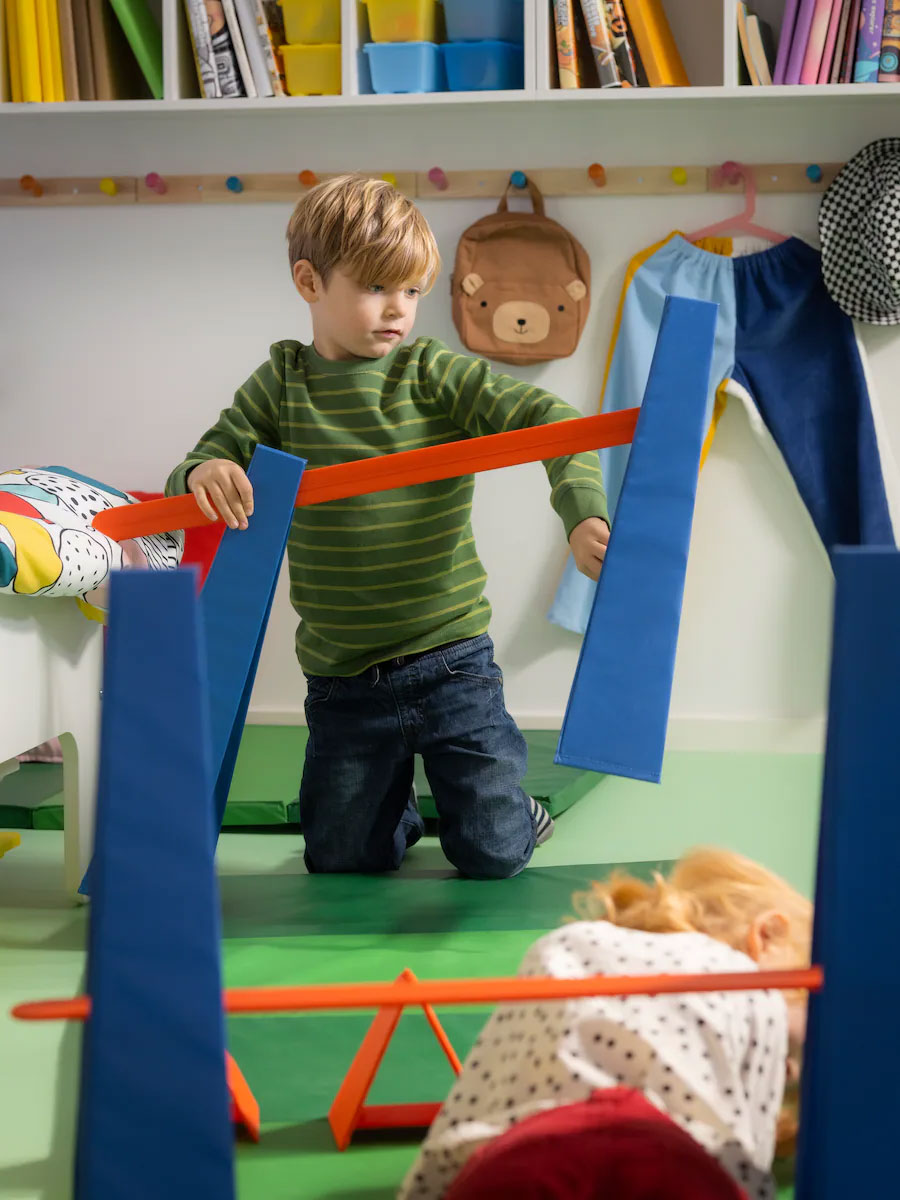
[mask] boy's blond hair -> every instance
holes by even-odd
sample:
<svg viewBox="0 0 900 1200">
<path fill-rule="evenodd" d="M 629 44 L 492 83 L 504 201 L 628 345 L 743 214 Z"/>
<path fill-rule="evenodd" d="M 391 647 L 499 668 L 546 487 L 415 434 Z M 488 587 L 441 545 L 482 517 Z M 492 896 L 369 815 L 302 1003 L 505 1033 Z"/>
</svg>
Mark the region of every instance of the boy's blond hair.
<svg viewBox="0 0 900 1200">
<path fill-rule="evenodd" d="M 299 200 L 289 221 L 287 236 L 291 270 L 298 261 L 308 260 L 326 283 L 331 272 L 338 267 L 360 283 L 395 287 L 405 284 L 417 284 L 427 291 L 433 284 L 441 265 L 436 241 L 424 217 L 412 202 L 386 181 L 355 174 L 336 177 L 313 188 Z"/>
<path fill-rule="evenodd" d="M 622 872 L 615 872 L 605 881 L 592 883 L 590 890 L 574 894 L 573 905 L 579 919 L 604 920 L 623 927 L 649 932 L 701 932 L 746 953 L 750 928 L 757 917 L 773 910 L 787 917 L 786 948 L 801 966 L 809 962 L 812 925 L 812 905 L 783 879 L 751 860 L 731 851 L 700 847 L 680 857 L 667 879 L 656 871 L 651 884 Z"/>
</svg>

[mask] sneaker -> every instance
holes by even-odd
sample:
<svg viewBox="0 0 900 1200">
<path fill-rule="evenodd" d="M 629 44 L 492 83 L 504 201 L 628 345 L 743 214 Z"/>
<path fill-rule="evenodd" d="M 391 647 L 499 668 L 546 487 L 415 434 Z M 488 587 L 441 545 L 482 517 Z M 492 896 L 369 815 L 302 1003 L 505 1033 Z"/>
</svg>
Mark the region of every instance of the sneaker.
<svg viewBox="0 0 900 1200">
<path fill-rule="evenodd" d="M 535 846 L 542 845 L 553 836 L 555 826 L 552 818 L 544 806 L 533 798 L 529 798 L 531 814 L 535 824 L 536 835 Z"/>
</svg>

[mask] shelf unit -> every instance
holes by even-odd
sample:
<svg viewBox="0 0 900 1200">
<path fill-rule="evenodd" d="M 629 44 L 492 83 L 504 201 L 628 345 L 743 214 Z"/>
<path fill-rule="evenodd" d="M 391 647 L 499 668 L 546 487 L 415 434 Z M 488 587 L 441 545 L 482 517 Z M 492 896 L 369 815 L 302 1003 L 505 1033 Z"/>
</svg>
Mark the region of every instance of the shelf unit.
<svg viewBox="0 0 900 1200">
<path fill-rule="evenodd" d="M 267 114 L 295 110 L 340 110 L 378 107 L 400 109 L 469 105 L 557 103 L 585 106 L 600 104 L 631 105 L 706 104 L 711 101 L 760 105 L 774 101 L 869 100 L 898 101 L 900 84 L 752 87 L 737 84 L 737 41 L 734 0 L 663 0 L 693 87 L 562 91 L 558 89 L 550 0 L 524 0 L 525 85 L 518 91 L 392 95 L 372 95 L 360 47 L 369 39 L 367 10 L 362 0 L 342 0 L 343 51 L 342 55 L 343 95 L 331 96 L 205 100 L 200 97 L 182 0 L 150 0 L 156 5 L 163 33 L 165 99 L 19 104 L 9 102 L 6 56 L 0 29 L 3 74 L 0 80 L 0 116 L 51 117 L 69 113 L 214 113 L 220 116 L 235 112 Z M 777 38 L 784 9 L 784 0 L 752 0 L 753 10 L 770 23 Z"/>
</svg>

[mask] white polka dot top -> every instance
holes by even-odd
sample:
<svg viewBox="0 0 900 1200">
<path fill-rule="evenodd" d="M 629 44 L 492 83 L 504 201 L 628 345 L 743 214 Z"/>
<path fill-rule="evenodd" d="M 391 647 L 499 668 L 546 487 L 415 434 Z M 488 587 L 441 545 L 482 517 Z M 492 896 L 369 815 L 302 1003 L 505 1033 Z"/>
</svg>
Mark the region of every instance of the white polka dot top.
<svg viewBox="0 0 900 1200">
<path fill-rule="evenodd" d="M 777 1119 L 783 1096 L 788 1037 L 786 1005 L 778 992 L 688 994 L 653 997 L 597 997 L 536 1004 L 508 1004 L 497 1007 L 476 1042 L 450 1095 L 433 1124 L 398 1194 L 398 1200 L 438 1200 L 476 1148 L 526 1117 L 566 1103 L 583 1101 L 598 1087 L 634 1086 L 704 1146 L 755 1200 L 768 1200 L 776 1194 L 771 1174 Z M 602 921 L 582 921 L 565 926 L 541 938 L 529 950 L 518 973 L 525 976 L 584 977 L 594 974 L 626 974 L 744 972 L 757 969 L 752 959 L 701 933 L 651 934 L 624 929 Z"/>
</svg>

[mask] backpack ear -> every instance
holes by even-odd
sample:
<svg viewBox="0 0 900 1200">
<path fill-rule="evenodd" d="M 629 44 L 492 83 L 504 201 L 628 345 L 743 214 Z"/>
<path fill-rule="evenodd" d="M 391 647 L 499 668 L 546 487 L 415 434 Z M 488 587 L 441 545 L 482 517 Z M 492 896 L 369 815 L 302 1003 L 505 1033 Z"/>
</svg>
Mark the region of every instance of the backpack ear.
<svg viewBox="0 0 900 1200">
<path fill-rule="evenodd" d="M 469 273 L 463 279 L 461 283 L 462 290 L 469 296 L 473 295 L 483 286 L 484 282 L 482 278 L 476 273 Z"/>
<path fill-rule="evenodd" d="M 565 286 L 565 290 L 573 301 L 579 301 L 585 298 L 587 291 L 586 285 L 579 279 L 574 279 Z"/>
</svg>

